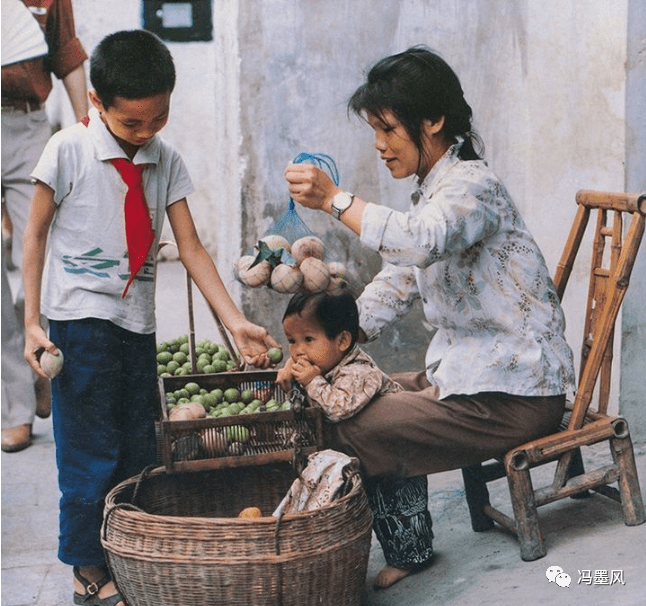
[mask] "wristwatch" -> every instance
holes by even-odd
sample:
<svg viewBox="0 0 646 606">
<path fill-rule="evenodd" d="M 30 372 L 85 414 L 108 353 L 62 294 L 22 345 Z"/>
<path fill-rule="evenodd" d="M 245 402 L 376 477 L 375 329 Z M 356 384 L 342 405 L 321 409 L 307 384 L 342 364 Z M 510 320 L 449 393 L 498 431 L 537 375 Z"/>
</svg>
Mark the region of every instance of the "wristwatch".
<svg viewBox="0 0 646 606">
<path fill-rule="evenodd" d="M 344 191 L 338 193 L 333 197 L 332 208 L 332 214 L 336 219 L 340 219 L 341 214 L 350 207 L 353 202 L 354 198 L 354 194 Z"/>
</svg>

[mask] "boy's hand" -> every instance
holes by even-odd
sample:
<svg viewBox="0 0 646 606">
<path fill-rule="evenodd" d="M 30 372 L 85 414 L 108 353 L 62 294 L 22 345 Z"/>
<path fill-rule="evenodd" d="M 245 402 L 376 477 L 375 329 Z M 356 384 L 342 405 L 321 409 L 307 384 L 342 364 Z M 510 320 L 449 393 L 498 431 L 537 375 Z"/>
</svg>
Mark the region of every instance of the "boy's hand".
<svg viewBox="0 0 646 606">
<path fill-rule="evenodd" d="M 279 385 L 285 393 L 289 393 L 292 388 L 292 383 L 294 376 L 292 369 L 293 361 L 290 356 L 287 360 L 283 368 L 279 369 L 277 373 L 277 377 L 275 383 Z"/>
<path fill-rule="evenodd" d="M 322 373 L 320 368 L 304 358 L 299 358 L 293 362 L 291 369 L 294 377 L 300 385 L 304 387 L 308 385 L 316 376 L 320 376 Z"/>
<path fill-rule="evenodd" d="M 240 324 L 231 330 L 232 335 L 240 353 L 247 364 L 261 368 L 267 368 L 272 364 L 267 355 L 268 350 L 273 347 L 281 347 L 269 334 L 265 328 L 247 321 L 245 321 Z"/>
<path fill-rule="evenodd" d="M 49 379 L 49 376 L 45 374 L 40 365 L 39 360 L 39 356 L 40 350 L 44 349 L 48 351 L 53 355 L 57 355 L 59 351 L 55 344 L 49 340 L 44 330 L 40 325 L 31 327 L 27 327 L 25 333 L 25 344 L 24 357 L 36 374 L 45 379 Z"/>
</svg>

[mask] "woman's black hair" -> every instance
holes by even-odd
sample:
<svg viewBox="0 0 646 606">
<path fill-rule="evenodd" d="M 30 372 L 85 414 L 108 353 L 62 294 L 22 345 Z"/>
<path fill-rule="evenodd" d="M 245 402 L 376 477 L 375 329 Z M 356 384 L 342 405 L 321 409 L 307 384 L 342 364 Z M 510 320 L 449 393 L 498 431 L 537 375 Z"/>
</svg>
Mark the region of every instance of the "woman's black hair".
<svg viewBox="0 0 646 606">
<path fill-rule="evenodd" d="M 351 344 L 348 350 L 352 348 L 358 340 L 360 327 L 358 310 L 355 299 L 350 292 L 346 291 L 335 296 L 329 293 L 310 293 L 303 291 L 298 291 L 289 301 L 283 317 L 283 321 L 289 316 L 305 312 L 313 315 L 329 339 L 333 339 L 345 330 L 351 334 Z"/>
<path fill-rule="evenodd" d="M 403 52 L 382 59 L 369 70 L 366 81 L 354 92 L 348 103 L 348 111 L 362 116 L 364 112 L 381 117 L 385 111 L 392 111 L 416 145 L 419 151 L 423 153 L 422 138 L 422 122 L 426 119 L 435 122 L 444 116 L 443 133 L 452 141 L 459 135 L 465 139 L 458 156 L 464 160 L 481 159 L 484 155 L 484 143 L 472 129 L 472 110 L 466 101 L 458 77 L 449 65 L 437 54 L 424 46 L 414 46 Z"/>
<path fill-rule="evenodd" d="M 139 99 L 173 91 L 175 84 L 176 76 L 174 64 L 171 53 L 164 43 L 154 34 L 145 30 L 129 30 L 116 32 L 105 37 L 94 50 L 90 62 L 90 81 L 101 101 L 106 108 L 112 105 L 116 96 L 128 99 Z"/>
</svg>

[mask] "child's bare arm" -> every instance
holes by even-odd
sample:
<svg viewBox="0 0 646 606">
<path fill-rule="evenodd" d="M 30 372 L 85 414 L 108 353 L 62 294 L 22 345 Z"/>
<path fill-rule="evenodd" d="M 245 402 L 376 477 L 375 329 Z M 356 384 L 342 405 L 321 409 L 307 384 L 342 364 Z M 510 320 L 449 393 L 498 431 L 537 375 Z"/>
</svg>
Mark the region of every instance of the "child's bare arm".
<svg viewBox="0 0 646 606">
<path fill-rule="evenodd" d="M 29 217 L 25 230 L 23 244 L 23 279 L 25 298 L 25 309 L 24 313 L 25 329 L 25 358 L 38 375 L 47 378 L 41 369 L 35 353 L 40 348 L 44 348 L 54 354 L 58 351 L 56 347 L 48 338 L 41 325 L 41 310 L 40 305 L 42 278 L 45 259 L 47 237 L 56 209 L 53 189 L 38 181 L 34 188 L 34 194 Z"/>
<path fill-rule="evenodd" d="M 167 212 L 179 251 L 180 258 L 194 282 L 232 335 L 240 352 L 248 364 L 267 368 L 270 363 L 266 355 L 269 348 L 280 346 L 268 333 L 266 329 L 250 322 L 237 307 L 225 286 L 213 261 L 199 239 L 186 199 L 182 199 L 168 207 Z"/>
</svg>

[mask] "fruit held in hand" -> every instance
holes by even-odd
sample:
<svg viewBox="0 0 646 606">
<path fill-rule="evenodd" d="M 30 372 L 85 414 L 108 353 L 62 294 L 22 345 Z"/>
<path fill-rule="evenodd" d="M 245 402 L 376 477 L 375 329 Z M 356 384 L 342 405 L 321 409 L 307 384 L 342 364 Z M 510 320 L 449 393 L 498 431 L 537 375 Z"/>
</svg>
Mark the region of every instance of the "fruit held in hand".
<svg viewBox="0 0 646 606">
<path fill-rule="evenodd" d="M 276 364 L 281 362 L 283 358 L 283 351 L 279 348 L 270 348 L 268 351 L 267 356 L 272 363 Z"/>
<path fill-rule="evenodd" d="M 46 375 L 51 379 L 55 378 L 61 371 L 63 367 L 64 360 L 62 352 L 60 350 L 56 356 L 45 349 L 40 356 L 39 360 L 41 368 Z"/>
</svg>

